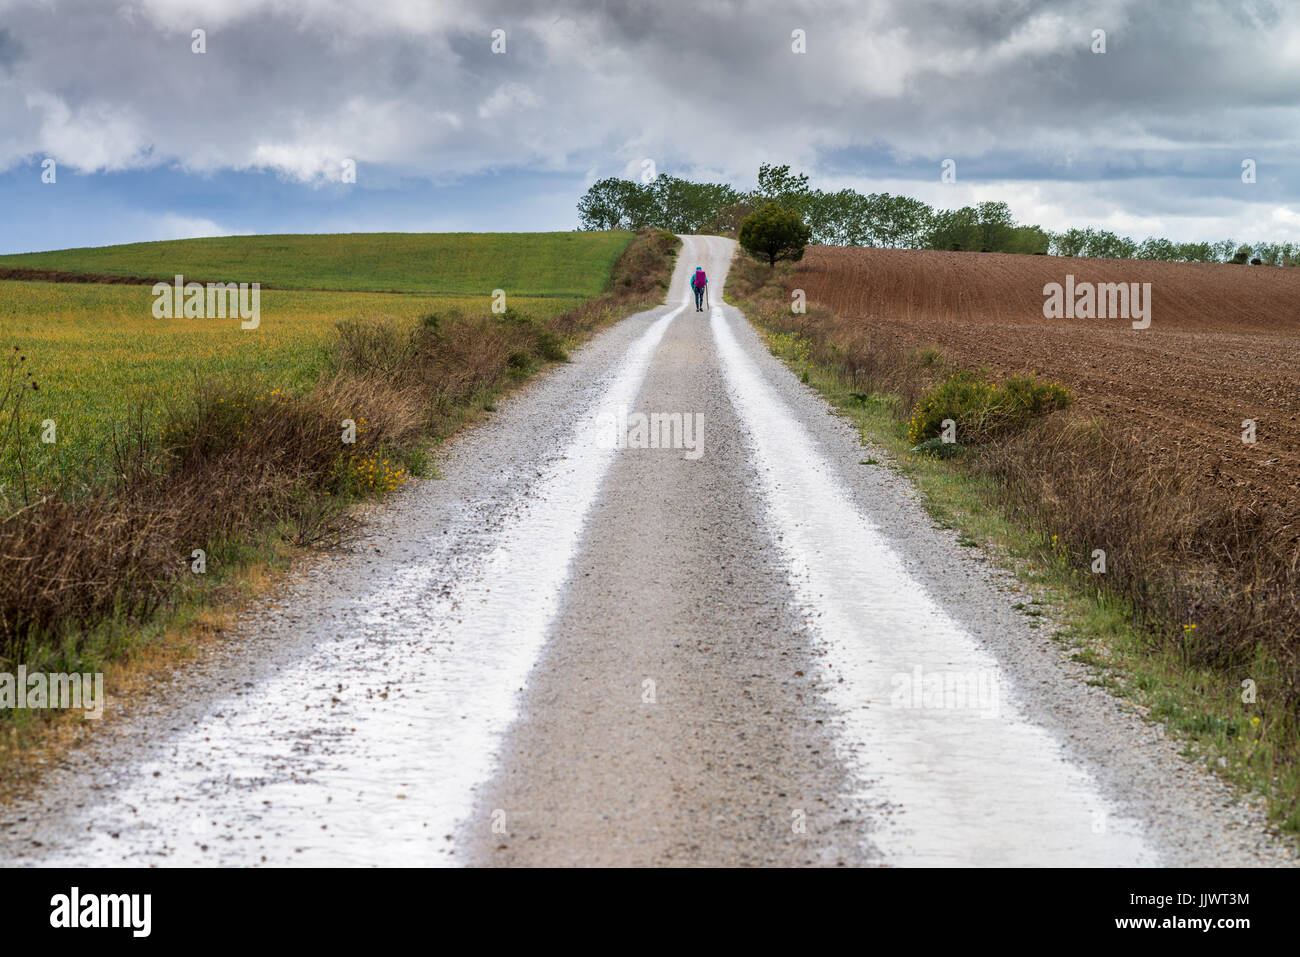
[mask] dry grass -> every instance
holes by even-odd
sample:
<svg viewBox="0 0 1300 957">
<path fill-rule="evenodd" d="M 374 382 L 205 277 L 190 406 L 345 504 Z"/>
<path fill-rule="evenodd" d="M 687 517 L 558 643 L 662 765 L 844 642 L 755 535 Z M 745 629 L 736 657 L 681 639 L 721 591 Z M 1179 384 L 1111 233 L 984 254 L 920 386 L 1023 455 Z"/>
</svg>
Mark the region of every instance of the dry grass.
<svg viewBox="0 0 1300 957">
<path fill-rule="evenodd" d="M 1227 506 L 1209 492 L 1190 463 L 1149 457 L 1143 447 L 1109 433 L 1102 423 L 1076 416 L 1054 417 L 985 450 L 971 462 L 971 467 L 996 479 L 1005 505 L 1054 541 L 1082 572 L 1090 568 L 1093 549 L 1106 550 L 1105 586 L 1127 599 L 1155 640 L 1176 650 L 1185 661 L 1256 681 L 1259 694 L 1278 718 L 1294 719 L 1300 702 L 1300 667 L 1294 625 L 1300 617 L 1300 555 L 1272 526 L 1272 516 L 1243 504 Z M 1261 657 L 1277 666 L 1262 674 L 1254 667 Z"/>
</svg>

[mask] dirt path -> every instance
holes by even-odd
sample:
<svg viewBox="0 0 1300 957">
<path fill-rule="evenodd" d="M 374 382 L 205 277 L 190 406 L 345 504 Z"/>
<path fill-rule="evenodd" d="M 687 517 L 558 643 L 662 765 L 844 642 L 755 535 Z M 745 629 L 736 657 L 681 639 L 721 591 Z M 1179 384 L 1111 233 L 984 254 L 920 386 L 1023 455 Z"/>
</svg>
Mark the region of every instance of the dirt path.
<svg viewBox="0 0 1300 957">
<path fill-rule="evenodd" d="M 621 322 L 454 444 L 441 464 L 445 479 L 415 483 L 371 515 L 364 545 L 305 568 L 241 622 L 239 632 L 51 772 L 42 795 L 3 810 L 0 856 L 4 863 L 273 864 L 1261 864 L 1293 861 L 1219 781 L 1183 761 L 1158 731 L 1123 709 L 1011 607 L 1025 596 L 924 517 L 907 482 L 888 469 L 865 467 L 858 437 L 768 353 L 738 311 L 720 304 L 731 242 L 688 236 L 667 305 Z M 610 426 L 638 413 L 671 414 L 704 427 L 674 448 L 610 448 Z M 713 277 L 711 313 L 686 305 L 686 273 L 700 261 Z"/>
</svg>

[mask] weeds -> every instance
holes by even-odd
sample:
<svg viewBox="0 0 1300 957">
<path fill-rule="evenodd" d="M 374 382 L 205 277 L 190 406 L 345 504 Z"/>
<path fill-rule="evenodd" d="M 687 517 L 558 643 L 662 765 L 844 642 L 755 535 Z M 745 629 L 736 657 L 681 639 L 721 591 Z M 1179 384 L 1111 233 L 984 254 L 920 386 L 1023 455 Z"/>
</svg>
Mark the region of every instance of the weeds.
<svg viewBox="0 0 1300 957">
<path fill-rule="evenodd" d="M 14 346 L 7 358 L 3 384 L 0 388 L 0 461 L 4 461 L 10 451 L 18 466 L 17 470 L 23 505 L 30 504 L 28 471 L 24 452 L 23 413 L 23 400 L 28 392 L 37 390 L 39 386 L 25 365 L 27 359 L 18 346 Z M 7 509 L 8 491 L 0 485 L 0 509 Z"/>
</svg>

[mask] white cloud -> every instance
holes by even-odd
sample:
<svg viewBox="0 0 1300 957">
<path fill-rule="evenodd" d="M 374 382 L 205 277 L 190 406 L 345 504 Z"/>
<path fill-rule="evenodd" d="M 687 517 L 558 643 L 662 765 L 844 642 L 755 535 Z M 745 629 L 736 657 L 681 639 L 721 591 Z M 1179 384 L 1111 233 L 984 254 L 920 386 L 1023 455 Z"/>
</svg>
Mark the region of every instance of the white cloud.
<svg viewBox="0 0 1300 957">
<path fill-rule="evenodd" d="M 149 240 L 170 240 L 235 235 L 244 235 L 242 233 L 228 229 L 210 219 L 174 213 L 167 213 L 154 220 L 152 234 L 143 238 Z"/>
<path fill-rule="evenodd" d="M 60 164 L 85 172 L 115 171 L 147 165 L 150 161 L 150 145 L 141 128 L 142 124 L 130 106 L 108 103 L 89 103 L 73 111 L 60 97 L 44 91 L 33 91 L 26 95 L 28 108 L 39 117 L 39 152 L 57 160 Z"/>
<path fill-rule="evenodd" d="M 477 112 L 481 119 L 491 119 L 502 115 L 536 107 L 541 104 L 541 99 L 526 85 L 512 82 L 501 85 L 485 100 L 479 106 Z"/>
</svg>

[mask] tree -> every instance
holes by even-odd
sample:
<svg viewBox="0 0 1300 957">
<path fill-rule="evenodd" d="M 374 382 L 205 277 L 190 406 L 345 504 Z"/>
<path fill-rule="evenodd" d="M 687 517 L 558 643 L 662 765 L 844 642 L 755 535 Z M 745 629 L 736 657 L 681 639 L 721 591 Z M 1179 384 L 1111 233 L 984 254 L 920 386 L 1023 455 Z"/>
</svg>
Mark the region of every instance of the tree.
<svg viewBox="0 0 1300 957">
<path fill-rule="evenodd" d="M 717 209 L 702 228 L 702 232 L 709 234 L 717 234 L 735 237 L 745 219 L 756 210 L 747 200 L 741 200 Z"/>
<path fill-rule="evenodd" d="M 873 194 L 869 197 L 872 223 L 872 233 L 877 245 L 892 248 L 919 248 L 933 216 L 933 209 L 922 201 L 907 196 L 891 196 L 887 194 Z"/>
<path fill-rule="evenodd" d="M 805 174 L 791 175 L 789 165 L 774 166 L 765 163 L 760 166 L 758 177 L 758 186 L 754 195 L 755 199 L 777 202 L 787 208 L 800 206 L 802 198 L 809 193 L 809 177 Z"/>
<path fill-rule="evenodd" d="M 1213 243 L 1212 248 L 1216 261 L 1223 262 L 1230 262 L 1238 246 L 1237 242 L 1231 238 Z"/>
<path fill-rule="evenodd" d="M 1174 261 L 1178 259 L 1180 249 L 1178 245 L 1167 239 L 1155 237 L 1149 237 L 1138 246 L 1137 258 L 1145 260 L 1162 261 Z"/>
<path fill-rule="evenodd" d="M 1048 251 L 1051 237 L 1045 230 L 1036 225 L 1024 225 L 1015 227 L 1008 242 L 1001 251 L 1019 254 L 1045 255 Z"/>
<path fill-rule="evenodd" d="M 1104 229 L 1075 227 L 1055 234 L 1031 225 L 1017 225 L 1007 203 L 988 201 L 958 209 L 936 210 L 916 198 L 873 193 L 865 196 L 849 188 L 832 193 L 810 188 L 807 174 L 793 174 L 789 165 L 760 165 L 757 189 L 745 193 L 723 183 L 699 183 L 662 173 L 648 184 L 615 178 L 604 179 L 591 186 L 577 204 L 581 228 L 592 230 L 631 229 L 658 227 L 680 233 L 704 232 L 737 235 L 744 223 L 771 204 L 794 217 L 806 233 L 803 243 L 950 250 L 984 250 L 1028 254 L 1192 262 L 1248 262 L 1258 257 L 1263 265 L 1300 266 L 1300 244 L 1259 242 L 1252 247 L 1230 239 L 1217 242 L 1177 243 L 1154 236 L 1139 242 Z M 801 259 L 802 253 L 768 257 L 770 265 L 783 258 Z"/>
<path fill-rule="evenodd" d="M 926 248 L 951 251 L 981 249 L 977 210 L 968 206 L 953 210 L 937 210 L 931 215 L 923 244 Z"/>
<path fill-rule="evenodd" d="M 1088 228 L 1085 232 L 1087 238 L 1083 255 L 1094 258 L 1112 258 L 1125 259 L 1134 258 L 1138 250 L 1138 245 L 1127 237 L 1120 236 L 1109 230 Z"/>
<path fill-rule="evenodd" d="M 768 261 L 770 266 L 774 268 L 775 262 L 784 260 L 795 261 L 802 259 L 807 244 L 811 237 L 811 230 L 796 212 L 783 209 L 774 202 L 770 202 L 742 222 L 738 238 L 739 243 L 746 252 L 758 259 Z"/>
<path fill-rule="evenodd" d="M 1178 243 L 1176 260 L 1186 262 L 1217 262 L 1217 257 L 1213 245 L 1207 242 L 1200 242 L 1196 243 Z"/>
<path fill-rule="evenodd" d="M 1077 228 L 1072 228 L 1061 232 L 1053 233 L 1051 237 L 1051 252 L 1055 255 L 1067 257 L 1074 257 L 1082 255 L 1086 239 L 1084 231 Z"/>
<path fill-rule="evenodd" d="M 636 229 L 649 225 L 658 225 L 650 221 L 654 218 L 653 199 L 650 189 L 635 182 L 611 177 L 600 181 L 590 187 L 578 203 L 578 211 L 582 229 L 591 230 Z"/>
<path fill-rule="evenodd" d="M 1280 265 L 1282 254 L 1282 247 L 1280 244 L 1268 242 L 1255 243 L 1253 248 L 1256 258 L 1260 258 L 1261 264 L 1272 266 Z"/>
<path fill-rule="evenodd" d="M 727 184 L 711 183 L 694 184 L 695 190 L 691 198 L 691 202 L 694 230 L 699 232 L 708 223 L 717 218 L 721 210 L 733 207 L 742 200 L 742 194 Z"/>
<path fill-rule="evenodd" d="M 661 173 L 647 186 L 654 210 L 654 220 L 649 224 L 677 233 L 696 233 L 714 217 L 719 209 L 737 201 L 739 194 L 729 186 L 722 184 L 698 183 Z"/>
<path fill-rule="evenodd" d="M 870 198 L 862 195 L 851 189 L 844 189 L 834 193 L 815 191 L 810 194 L 807 208 L 803 211 L 805 220 L 812 230 L 812 243 L 845 246 L 863 246 L 871 244 Z"/>
<path fill-rule="evenodd" d="M 1007 202 L 980 202 L 976 208 L 979 239 L 979 250 L 992 252 L 1005 251 L 1011 241 L 1016 225 L 1014 217 Z"/>
</svg>

